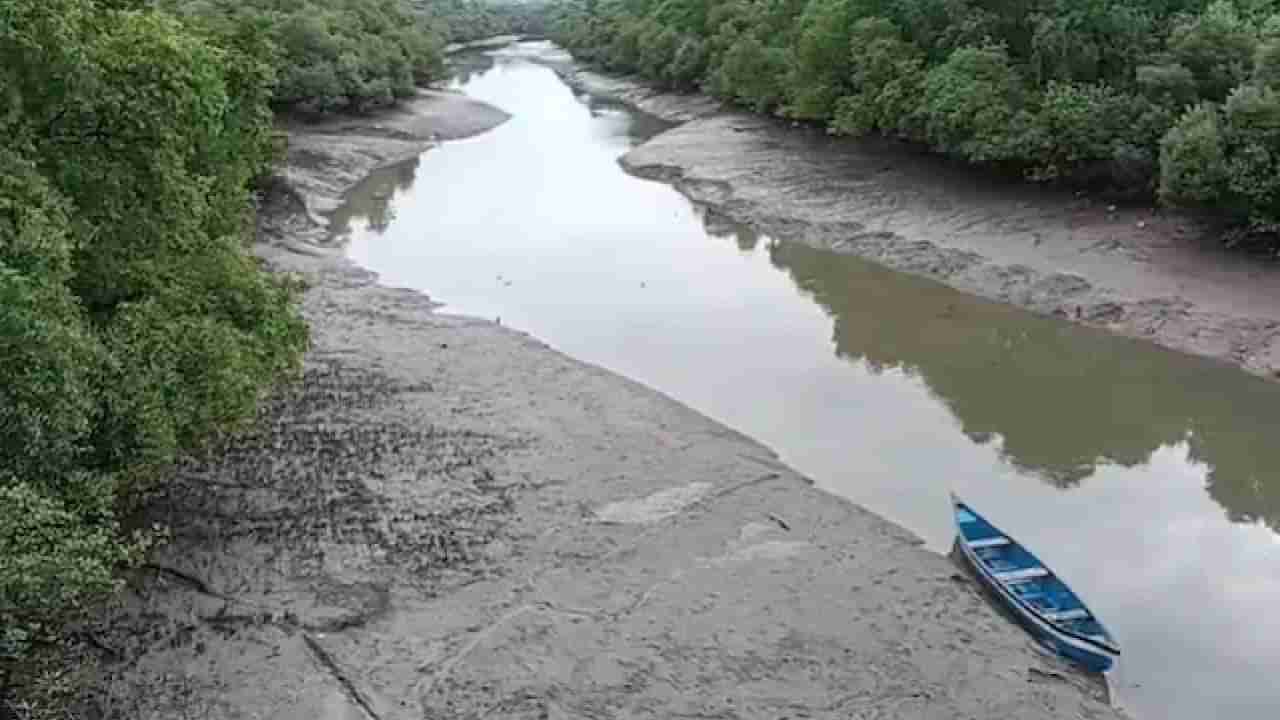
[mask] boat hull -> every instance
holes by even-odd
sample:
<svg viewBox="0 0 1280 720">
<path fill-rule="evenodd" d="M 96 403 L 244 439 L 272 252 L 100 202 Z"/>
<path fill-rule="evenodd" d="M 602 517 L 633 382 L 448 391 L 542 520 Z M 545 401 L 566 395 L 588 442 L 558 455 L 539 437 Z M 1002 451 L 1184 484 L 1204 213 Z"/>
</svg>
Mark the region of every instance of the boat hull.
<svg viewBox="0 0 1280 720">
<path fill-rule="evenodd" d="M 966 542 L 960 541 L 959 545 L 963 556 L 985 588 L 1011 613 L 1015 620 L 1035 638 L 1051 650 L 1092 672 L 1102 673 L 1111 669 L 1116 661 L 1113 655 L 1085 641 L 1067 635 L 1029 611 L 1011 594 L 1005 586 L 994 578 Z"/>
<path fill-rule="evenodd" d="M 981 585 L 1022 625 L 1047 648 L 1091 671 L 1104 672 L 1112 668 L 1121 650 L 1105 627 L 1063 580 L 1051 571 L 1030 551 L 953 495 L 952 503 L 957 532 L 957 543 L 965 560 L 972 568 Z"/>
</svg>

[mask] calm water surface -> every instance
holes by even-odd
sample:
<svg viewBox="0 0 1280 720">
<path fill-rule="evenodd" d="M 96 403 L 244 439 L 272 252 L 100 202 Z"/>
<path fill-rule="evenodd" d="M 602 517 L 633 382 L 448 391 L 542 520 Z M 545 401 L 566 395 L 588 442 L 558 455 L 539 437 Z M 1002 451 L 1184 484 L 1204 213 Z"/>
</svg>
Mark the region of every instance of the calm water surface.
<svg viewBox="0 0 1280 720">
<path fill-rule="evenodd" d="M 1280 708 L 1280 387 L 1219 366 L 989 303 L 852 259 L 763 237 L 694 206 L 668 186 L 627 176 L 615 159 L 663 126 L 656 121 L 575 93 L 529 55 L 550 53 L 545 45 L 523 44 L 472 62 L 456 83 L 464 91 L 514 114 L 511 121 L 488 134 L 436 148 L 412 163 L 380 173 L 358 188 L 335 219 L 353 257 L 392 284 L 420 288 L 458 313 L 500 318 L 570 354 L 640 380 L 769 445 L 818 484 L 908 526 L 941 552 L 953 539 L 946 493 L 956 490 L 1064 575 L 1109 625 L 1126 652 L 1112 682 L 1118 702 L 1141 719 L 1277 718 Z"/>
</svg>

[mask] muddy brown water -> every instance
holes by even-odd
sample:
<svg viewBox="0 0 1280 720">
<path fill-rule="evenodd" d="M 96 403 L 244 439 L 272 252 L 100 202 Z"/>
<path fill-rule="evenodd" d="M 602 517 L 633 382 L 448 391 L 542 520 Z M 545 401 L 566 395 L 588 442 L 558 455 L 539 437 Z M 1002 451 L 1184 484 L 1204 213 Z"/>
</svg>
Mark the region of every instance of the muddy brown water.
<svg viewBox="0 0 1280 720">
<path fill-rule="evenodd" d="M 570 90 L 544 63 L 555 51 L 544 44 L 524 44 L 465 59 L 455 87 L 514 115 L 511 121 L 484 135 L 440 146 L 409 163 L 380 171 L 354 190 L 333 221 L 352 258 L 382 275 L 382 282 L 424 290 L 451 312 L 487 317 L 529 332 L 560 350 L 645 383 L 769 445 L 814 481 L 908 527 L 939 552 L 947 552 L 953 536 L 946 495 L 953 489 L 1034 550 L 1078 590 L 1119 639 L 1125 655 L 1110 681 L 1118 703 L 1137 718 L 1273 718 L 1280 707 L 1280 619 L 1280 441 L 1280 387 L 1229 368 L 991 303 L 845 256 L 771 239 L 693 205 L 668 185 L 631 177 L 616 163 L 619 155 L 666 127 L 661 122 Z"/>
</svg>

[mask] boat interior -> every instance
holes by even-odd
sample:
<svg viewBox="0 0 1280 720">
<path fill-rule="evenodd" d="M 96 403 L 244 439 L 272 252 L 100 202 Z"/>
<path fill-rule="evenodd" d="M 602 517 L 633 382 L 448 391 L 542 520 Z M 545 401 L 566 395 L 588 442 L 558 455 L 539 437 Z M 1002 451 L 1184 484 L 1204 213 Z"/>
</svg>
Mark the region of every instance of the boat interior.
<svg viewBox="0 0 1280 720">
<path fill-rule="evenodd" d="M 964 539 L 979 560 L 1003 586 L 1061 630 L 1111 644 L 1110 638 L 1106 631 L 1065 583 L 1054 575 L 1033 555 L 1019 544 L 964 506 L 956 506 L 956 517 Z"/>
</svg>

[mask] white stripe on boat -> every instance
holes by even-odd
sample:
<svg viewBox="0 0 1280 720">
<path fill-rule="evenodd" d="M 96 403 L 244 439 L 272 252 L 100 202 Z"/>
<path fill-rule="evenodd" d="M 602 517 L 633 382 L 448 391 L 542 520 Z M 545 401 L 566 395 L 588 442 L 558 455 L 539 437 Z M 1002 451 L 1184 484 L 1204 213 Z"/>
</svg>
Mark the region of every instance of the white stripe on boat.
<svg viewBox="0 0 1280 720">
<path fill-rule="evenodd" d="M 1005 546 L 1011 544 L 1010 538 L 1000 536 L 969 541 L 970 546 L 977 549 L 981 548 Z"/>
<path fill-rule="evenodd" d="M 1090 616 L 1090 612 L 1082 608 L 1076 608 L 1062 611 L 1042 611 L 1042 614 L 1048 619 L 1052 621 L 1063 621 L 1086 618 Z"/>
<path fill-rule="evenodd" d="M 993 576 L 998 580 L 1005 583 L 1011 583 L 1027 581 L 1049 575 L 1049 573 L 1044 567 L 1033 567 L 1001 572 L 994 572 Z"/>
</svg>

